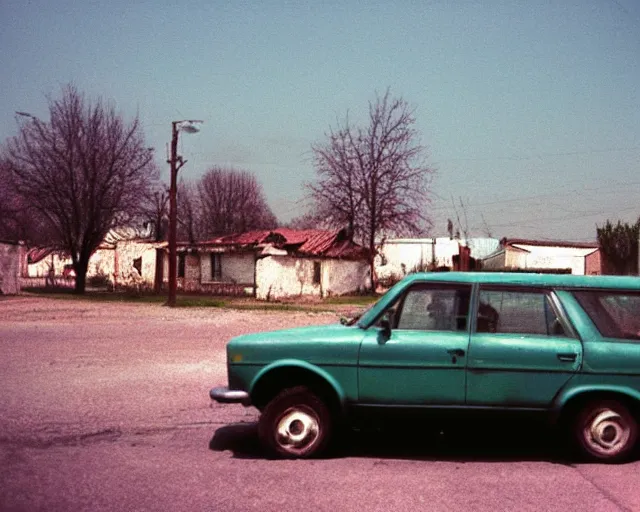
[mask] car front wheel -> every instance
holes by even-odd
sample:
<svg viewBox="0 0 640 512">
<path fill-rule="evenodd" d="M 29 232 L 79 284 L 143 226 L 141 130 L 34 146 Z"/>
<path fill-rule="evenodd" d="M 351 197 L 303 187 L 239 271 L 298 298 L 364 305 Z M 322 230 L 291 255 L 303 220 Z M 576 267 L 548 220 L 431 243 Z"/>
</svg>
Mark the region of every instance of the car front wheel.
<svg viewBox="0 0 640 512">
<path fill-rule="evenodd" d="M 638 433 L 638 424 L 636 419 L 625 405 L 615 400 L 594 401 L 585 406 L 579 414 L 574 426 L 574 434 L 578 445 L 583 455 L 592 460 L 604 462 L 621 462 L 629 458 L 635 446 Z"/>
<path fill-rule="evenodd" d="M 286 389 L 280 393 L 267 404 L 261 415 L 258 426 L 259 436 L 263 444 L 269 451 L 271 455 L 288 458 L 309 458 L 319 455 L 326 449 L 329 442 L 332 429 L 332 419 L 330 410 L 324 402 L 307 388 L 302 386 Z"/>
</svg>

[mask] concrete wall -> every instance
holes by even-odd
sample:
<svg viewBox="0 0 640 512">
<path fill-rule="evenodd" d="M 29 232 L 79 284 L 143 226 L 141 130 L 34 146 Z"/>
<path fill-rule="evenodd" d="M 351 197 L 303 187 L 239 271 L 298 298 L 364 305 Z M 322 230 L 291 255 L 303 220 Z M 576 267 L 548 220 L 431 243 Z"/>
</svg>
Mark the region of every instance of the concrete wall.
<svg viewBox="0 0 640 512">
<path fill-rule="evenodd" d="M 495 254 L 482 260 L 482 268 L 485 269 L 490 270 L 504 268 L 506 261 L 506 254 L 505 250 Z"/>
<path fill-rule="evenodd" d="M 591 249 L 568 247 L 559 247 L 529 246 L 523 245 L 521 247 L 530 252 L 520 253 L 519 257 L 520 268 L 546 268 L 559 269 L 570 268 L 572 274 L 579 275 L 585 275 L 585 259 L 587 255 L 595 251 L 595 249 Z"/>
<path fill-rule="evenodd" d="M 0 243 L 0 293 L 7 295 L 19 293 L 20 289 L 20 281 L 19 281 L 21 265 L 21 261 L 23 257 L 24 249 L 22 245 L 5 243 Z"/>
</svg>

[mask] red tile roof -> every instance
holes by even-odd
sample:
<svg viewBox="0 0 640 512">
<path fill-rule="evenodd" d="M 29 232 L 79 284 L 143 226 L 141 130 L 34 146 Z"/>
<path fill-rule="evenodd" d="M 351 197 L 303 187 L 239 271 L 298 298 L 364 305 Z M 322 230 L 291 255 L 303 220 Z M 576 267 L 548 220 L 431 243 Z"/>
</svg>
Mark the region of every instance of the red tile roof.
<svg viewBox="0 0 640 512">
<path fill-rule="evenodd" d="M 366 258 L 367 250 L 346 237 L 345 230 L 330 231 L 326 230 L 296 230 L 285 228 L 279 228 L 275 230 L 255 231 L 219 237 L 197 244 L 204 247 L 219 246 L 230 246 L 251 248 L 263 245 L 270 244 L 296 254 L 302 255 L 352 259 Z"/>
</svg>

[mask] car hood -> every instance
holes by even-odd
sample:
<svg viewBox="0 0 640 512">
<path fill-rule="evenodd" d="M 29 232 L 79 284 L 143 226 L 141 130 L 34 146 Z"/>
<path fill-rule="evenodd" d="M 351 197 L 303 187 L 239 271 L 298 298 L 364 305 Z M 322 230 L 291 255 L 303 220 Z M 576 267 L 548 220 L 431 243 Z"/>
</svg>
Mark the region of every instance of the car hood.
<svg viewBox="0 0 640 512">
<path fill-rule="evenodd" d="M 244 335 L 233 338 L 229 343 L 230 346 L 265 344 L 287 344 L 288 342 L 299 343 L 312 343 L 334 341 L 339 342 L 343 342 L 351 338 L 361 339 L 362 335 L 362 330 L 356 326 L 346 326 L 339 323 L 334 324 L 299 327 Z"/>
</svg>

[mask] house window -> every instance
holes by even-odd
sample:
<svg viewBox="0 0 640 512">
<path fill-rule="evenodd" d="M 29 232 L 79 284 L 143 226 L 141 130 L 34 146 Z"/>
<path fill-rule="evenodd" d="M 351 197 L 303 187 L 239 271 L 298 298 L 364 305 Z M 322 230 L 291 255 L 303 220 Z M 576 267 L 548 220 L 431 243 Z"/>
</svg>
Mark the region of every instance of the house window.
<svg viewBox="0 0 640 512">
<path fill-rule="evenodd" d="M 178 256 L 178 277 L 180 278 L 184 278 L 185 276 L 185 254 L 181 252 Z"/>
<path fill-rule="evenodd" d="M 313 284 L 320 284 L 321 282 L 321 263 L 317 261 L 313 263 Z"/>
<path fill-rule="evenodd" d="M 211 281 L 222 281 L 221 262 L 221 254 L 215 253 L 211 253 L 210 257 L 211 271 Z"/>
</svg>

